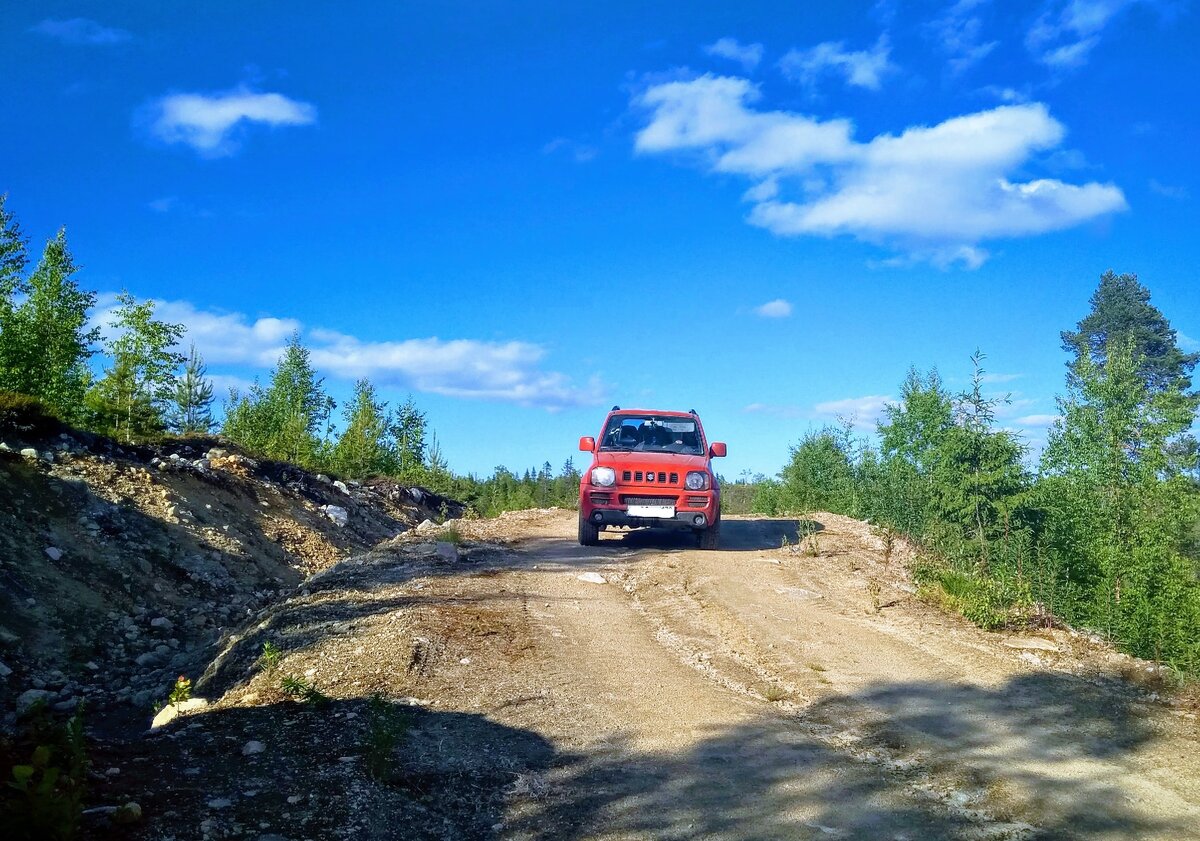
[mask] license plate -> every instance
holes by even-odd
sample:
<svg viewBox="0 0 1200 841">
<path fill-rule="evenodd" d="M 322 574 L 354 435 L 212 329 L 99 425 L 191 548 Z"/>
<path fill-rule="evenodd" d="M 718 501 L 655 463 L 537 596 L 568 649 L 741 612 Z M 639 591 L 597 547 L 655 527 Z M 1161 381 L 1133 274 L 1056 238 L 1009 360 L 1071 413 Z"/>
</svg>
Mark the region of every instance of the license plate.
<svg viewBox="0 0 1200 841">
<path fill-rule="evenodd" d="M 635 517 L 662 518 L 672 518 L 676 515 L 674 506 L 637 505 L 629 505 L 627 509 L 628 516 Z"/>
</svg>

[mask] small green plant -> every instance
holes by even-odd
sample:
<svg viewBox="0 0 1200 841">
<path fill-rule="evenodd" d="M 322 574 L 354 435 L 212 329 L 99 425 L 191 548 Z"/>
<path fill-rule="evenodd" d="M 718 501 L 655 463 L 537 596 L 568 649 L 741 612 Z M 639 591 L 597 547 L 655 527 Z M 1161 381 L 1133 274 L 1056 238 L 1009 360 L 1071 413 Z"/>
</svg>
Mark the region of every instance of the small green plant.
<svg viewBox="0 0 1200 841">
<path fill-rule="evenodd" d="M 820 525 L 806 515 L 801 517 L 797 524 L 797 535 L 796 550 L 809 557 L 816 557 L 820 554 L 819 537 Z"/>
<path fill-rule="evenodd" d="M 318 706 L 323 706 L 329 702 L 330 698 L 319 690 L 315 685 L 293 674 L 282 676 L 280 688 L 283 693 L 300 701 Z"/>
<path fill-rule="evenodd" d="M 881 609 L 881 584 L 877 579 L 871 578 L 868 583 L 868 589 L 872 602 L 872 613 L 879 613 Z"/>
<path fill-rule="evenodd" d="M 770 685 L 763 691 L 763 697 L 768 701 L 773 703 L 782 701 L 790 698 L 790 693 L 782 687 L 775 685 Z"/>
<path fill-rule="evenodd" d="M 277 670 L 282 661 L 283 653 L 274 643 L 267 641 L 263 644 L 261 656 L 258 659 L 258 664 L 262 670 L 268 673 L 272 673 Z"/>
<path fill-rule="evenodd" d="M 43 703 L 27 714 L 26 731 L 20 740 L 32 746 L 29 762 L 12 766 L 10 779 L 0 795 L 0 834 L 9 839 L 54 839 L 64 841 L 75 837 L 82 813 L 82 803 L 86 785 L 88 762 L 84 745 L 82 707 L 64 724 L 58 725 L 50 720 Z"/>
<path fill-rule="evenodd" d="M 190 700 L 192 682 L 184 675 L 179 675 L 177 678 L 168 698 L 168 704 L 175 705 Z"/>
<path fill-rule="evenodd" d="M 462 534 L 456 525 L 451 524 L 442 529 L 436 539 L 440 542 L 446 542 L 458 546 L 462 544 L 464 539 Z"/>
<path fill-rule="evenodd" d="M 443 523 L 450 519 L 450 514 L 448 505 L 444 500 L 439 507 L 438 518 L 439 523 Z"/>
<path fill-rule="evenodd" d="M 411 725 L 410 719 L 391 702 L 377 693 L 371 696 L 368 703 L 368 729 L 366 735 L 365 752 L 366 766 L 369 774 L 377 780 L 386 781 L 391 775 L 391 763 L 395 747 Z"/>
<path fill-rule="evenodd" d="M 875 534 L 879 537 L 883 545 L 884 559 L 886 563 L 890 563 L 896 546 L 898 535 L 894 526 L 889 523 L 878 526 L 874 529 Z"/>
</svg>

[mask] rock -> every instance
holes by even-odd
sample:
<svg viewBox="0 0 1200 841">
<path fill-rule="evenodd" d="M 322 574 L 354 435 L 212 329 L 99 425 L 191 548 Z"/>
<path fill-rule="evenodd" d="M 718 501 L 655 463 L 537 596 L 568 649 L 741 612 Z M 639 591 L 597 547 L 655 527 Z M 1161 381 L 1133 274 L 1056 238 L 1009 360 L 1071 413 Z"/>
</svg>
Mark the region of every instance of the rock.
<svg viewBox="0 0 1200 841">
<path fill-rule="evenodd" d="M 207 801 L 206 805 L 212 809 L 225 809 L 232 805 L 231 799 L 223 797 L 221 798 L 214 798 Z"/>
<path fill-rule="evenodd" d="M 135 658 L 135 664 L 141 668 L 150 668 L 158 665 L 161 660 L 161 656 L 155 652 L 151 651 L 142 654 Z"/>
<path fill-rule="evenodd" d="M 418 532 L 423 532 L 435 527 L 435 525 L 431 519 L 425 519 L 414 529 Z"/>
<path fill-rule="evenodd" d="M 141 820 L 142 816 L 142 810 L 138 802 L 130 801 L 117 808 L 112 814 L 111 818 L 115 824 L 132 824 Z"/>
<path fill-rule="evenodd" d="M 413 487 L 408 490 L 409 495 L 415 502 L 420 503 L 424 500 L 425 494 L 420 488 Z"/>
<path fill-rule="evenodd" d="M 206 457 L 210 462 L 214 459 L 225 458 L 229 455 L 227 450 L 222 448 L 212 448 L 207 452 Z"/>
<path fill-rule="evenodd" d="M 265 745 L 261 741 L 251 740 L 246 742 L 242 749 L 242 756 L 249 756 L 259 754 L 265 752 Z"/>
<path fill-rule="evenodd" d="M 317 474 L 315 477 L 316 481 L 323 484 L 331 484 L 331 478 L 323 474 Z"/>
<path fill-rule="evenodd" d="M 346 509 L 339 506 L 329 505 L 325 505 L 322 509 L 326 517 L 335 523 L 338 527 L 345 527 L 348 523 L 349 513 Z"/>
<path fill-rule="evenodd" d="M 334 488 L 338 490 L 342 493 L 348 495 L 350 493 L 349 489 L 345 483 L 341 481 L 335 481 L 332 483 Z"/>
<path fill-rule="evenodd" d="M 53 561 L 58 561 L 62 558 L 63 554 L 62 550 L 56 547 L 51 546 L 44 549 L 45 554 Z"/>
<path fill-rule="evenodd" d="M 7 679 L 12 673 L 12 669 L 2 662 L 0 662 L 0 679 Z"/>
<path fill-rule="evenodd" d="M 607 580 L 601 574 L 593 572 L 586 572 L 577 576 L 577 579 L 588 583 L 599 584 L 606 584 Z"/>
<path fill-rule="evenodd" d="M 16 709 L 18 716 L 27 712 L 36 704 L 40 702 L 47 701 L 52 694 L 45 690 L 36 688 L 27 690 L 18 696 L 16 703 Z"/>
<path fill-rule="evenodd" d="M 436 543 L 435 550 L 438 557 L 444 560 L 453 562 L 458 560 L 458 548 L 454 544 L 449 542 L 440 541 Z"/>
<path fill-rule="evenodd" d="M 1037 637 L 1010 637 L 1003 642 L 1003 645 L 1010 648 L 1024 650 L 1035 650 L 1051 652 L 1058 652 L 1060 648 L 1051 641 Z"/>
<path fill-rule="evenodd" d="M 155 730 L 165 726 L 179 716 L 205 708 L 208 704 L 207 699 L 196 697 L 174 704 L 169 704 L 157 713 L 152 720 L 151 729 Z"/>
<path fill-rule="evenodd" d="M 151 620 L 150 625 L 151 627 L 162 631 L 165 633 L 170 633 L 173 629 L 173 623 L 165 617 L 157 617 Z"/>
<path fill-rule="evenodd" d="M 36 449 L 30 448 L 24 448 L 20 451 L 20 455 L 25 458 L 32 460 L 36 460 L 38 457 L 38 453 Z"/>
</svg>

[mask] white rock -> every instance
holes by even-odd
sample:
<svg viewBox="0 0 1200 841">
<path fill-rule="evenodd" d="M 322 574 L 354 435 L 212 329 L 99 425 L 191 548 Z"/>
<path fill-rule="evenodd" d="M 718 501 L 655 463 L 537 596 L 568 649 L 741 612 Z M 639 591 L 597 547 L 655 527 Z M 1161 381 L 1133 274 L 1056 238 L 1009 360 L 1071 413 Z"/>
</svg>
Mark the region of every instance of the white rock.
<svg viewBox="0 0 1200 841">
<path fill-rule="evenodd" d="M 1010 648 L 1022 650 L 1035 650 L 1051 652 L 1058 652 L 1060 648 L 1052 642 L 1043 638 L 1037 637 L 1011 637 L 1003 641 L 1003 645 Z"/>
<path fill-rule="evenodd" d="M 595 572 L 586 572 L 577 576 L 578 580 L 594 584 L 606 584 L 607 582 L 606 578 L 600 574 Z"/>
<path fill-rule="evenodd" d="M 338 490 L 344 494 L 349 495 L 350 492 L 348 486 L 344 482 L 340 481 L 333 481 L 333 487 Z"/>
<path fill-rule="evenodd" d="M 32 460 L 38 458 L 38 453 L 36 449 L 30 448 L 23 448 L 20 452 L 21 456 Z"/>
<path fill-rule="evenodd" d="M 182 714 L 186 714 L 207 707 L 207 699 L 196 697 L 174 704 L 169 704 L 157 713 L 151 723 L 151 730 L 160 729 Z"/>
<path fill-rule="evenodd" d="M 53 561 L 57 561 L 61 559 L 63 555 L 62 550 L 56 547 L 46 547 L 44 551 L 47 556 Z"/>
<path fill-rule="evenodd" d="M 419 532 L 424 532 L 436 526 L 431 519 L 425 519 L 417 526 L 415 530 Z"/>
<path fill-rule="evenodd" d="M 249 756 L 262 753 L 265 751 L 265 746 L 262 742 L 254 740 L 250 740 L 242 747 L 242 756 Z"/>
<path fill-rule="evenodd" d="M 338 527 L 345 527 L 348 523 L 349 513 L 346 509 L 339 506 L 329 505 L 325 505 L 322 509 L 327 518 L 334 522 Z"/>
</svg>

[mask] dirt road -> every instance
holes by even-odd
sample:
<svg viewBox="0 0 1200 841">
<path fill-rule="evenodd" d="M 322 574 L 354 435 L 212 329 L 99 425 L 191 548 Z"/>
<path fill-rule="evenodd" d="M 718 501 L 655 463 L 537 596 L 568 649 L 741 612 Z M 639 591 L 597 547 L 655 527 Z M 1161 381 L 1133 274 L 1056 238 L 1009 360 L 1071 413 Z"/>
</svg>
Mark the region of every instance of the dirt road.
<svg viewBox="0 0 1200 841">
<path fill-rule="evenodd" d="M 237 639 L 201 682 L 201 693 L 220 701 L 160 738 L 144 771 L 190 768 L 187 783 L 140 794 L 148 813 L 202 816 L 207 837 L 397 837 L 552 839 L 677 839 L 1200 838 L 1200 747 L 1194 714 L 1116 676 L 1144 668 L 1082 635 L 1059 631 L 1016 637 L 985 633 L 914 598 L 899 556 L 887 558 L 866 525 L 824 514 L 813 555 L 780 546 L 797 534 L 795 521 L 727 519 L 721 551 L 704 553 L 682 538 L 604 534 L 599 548 L 577 546 L 572 512 L 548 512 L 462 526 L 467 536 L 507 540 L 504 548 L 469 543 L 459 560 L 432 559 L 429 544 L 401 543 L 339 566 Z M 377 692 L 407 704 L 410 728 L 395 753 L 395 768 L 382 783 L 365 773 L 365 697 Z M 282 699 L 278 674 L 302 675 L 334 700 L 321 708 Z M 285 650 L 284 662 L 272 670 L 252 665 L 265 639 Z M 261 754 L 240 756 L 243 738 L 266 743 Z M 171 837 L 151 821 L 147 835 Z"/>
</svg>

